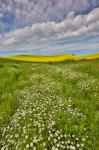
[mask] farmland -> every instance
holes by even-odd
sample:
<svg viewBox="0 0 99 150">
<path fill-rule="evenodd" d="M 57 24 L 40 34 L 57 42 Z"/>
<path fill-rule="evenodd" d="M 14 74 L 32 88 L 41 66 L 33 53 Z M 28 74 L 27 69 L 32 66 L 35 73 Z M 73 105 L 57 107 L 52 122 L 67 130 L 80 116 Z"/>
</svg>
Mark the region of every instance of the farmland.
<svg viewBox="0 0 99 150">
<path fill-rule="evenodd" d="M 57 63 L 53 62 L 47 63 L 34 63 L 22 62 L 13 60 L 0 59 L 0 149 L 3 150 L 99 150 L 99 60 L 94 60 L 66 61 Z"/>
<path fill-rule="evenodd" d="M 81 56 L 76 55 L 72 54 L 67 54 L 53 55 L 47 56 L 49 55 L 45 56 L 47 55 L 16 55 L 3 57 L 4 60 L 4 58 L 7 59 L 19 61 L 32 62 L 45 62 L 43 63 L 48 62 L 61 62 L 67 60 L 88 60 L 99 59 L 99 53 L 95 53 L 97 54 L 92 54 Z"/>
</svg>

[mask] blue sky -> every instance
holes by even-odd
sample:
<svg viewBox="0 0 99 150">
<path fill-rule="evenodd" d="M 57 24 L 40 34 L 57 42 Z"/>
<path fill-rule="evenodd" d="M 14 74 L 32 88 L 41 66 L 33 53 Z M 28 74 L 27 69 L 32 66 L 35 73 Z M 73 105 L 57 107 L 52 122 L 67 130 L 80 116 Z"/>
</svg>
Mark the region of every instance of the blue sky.
<svg viewBox="0 0 99 150">
<path fill-rule="evenodd" d="M 82 55 L 87 54 L 99 52 L 99 0 L 0 0 L 0 55 L 26 54 L 33 54 L 42 55 L 46 54 L 50 55 L 62 53 L 73 53 L 78 55 Z"/>
</svg>

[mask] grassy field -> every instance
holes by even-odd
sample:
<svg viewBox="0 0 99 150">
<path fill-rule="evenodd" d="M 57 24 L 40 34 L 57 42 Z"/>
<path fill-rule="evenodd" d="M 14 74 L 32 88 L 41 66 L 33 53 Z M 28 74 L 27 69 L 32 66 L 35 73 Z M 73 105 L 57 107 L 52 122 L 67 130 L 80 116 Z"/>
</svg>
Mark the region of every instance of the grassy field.
<svg viewBox="0 0 99 150">
<path fill-rule="evenodd" d="M 7 59 L 0 59 L 0 149 L 3 150 L 99 150 L 99 60 L 95 60 L 71 61 L 66 61 L 59 63 L 30 63 L 6 60 Z"/>
</svg>

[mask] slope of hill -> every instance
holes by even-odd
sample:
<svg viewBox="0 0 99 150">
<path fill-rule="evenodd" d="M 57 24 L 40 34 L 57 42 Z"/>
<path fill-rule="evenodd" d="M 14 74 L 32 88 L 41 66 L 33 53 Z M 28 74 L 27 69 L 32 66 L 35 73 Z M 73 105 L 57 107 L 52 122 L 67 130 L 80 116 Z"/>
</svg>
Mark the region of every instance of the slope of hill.
<svg viewBox="0 0 99 150">
<path fill-rule="evenodd" d="M 46 56 L 34 55 L 17 55 L 5 57 L 1 57 L 3 58 L 6 58 L 7 59 L 20 61 L 33 62 L 59 62 L 67 60 L 82 60 L 87 59 L 85 60 L 95 59 L 99 59 L 99 53 L 95 54 L 94 54 L 82 56 L 76 56 L 72 54 L 63 54 L 50 56 Z"/>
<path fill-rule="evenodd" d="M 99 53 L 95 53 L 97 54 L 92 54 L 84 56 L 81 57 L 84 59 L 99 59 Z"/>
<path fill-rule="evenodd" d="M 61 55 L 47 56 L 40 56 L 34 55 L 36 56 L 32 55 L 34 56 L 30 55 L 19 55 L 8 57 L 11 59 L 19 60 L 33 62 L 57 62 L 67 60 L 71 60 L 75 59 L 75 56 L 74 56 L 70 54 L 63 54 L 65 55 Z"/>
</svg>

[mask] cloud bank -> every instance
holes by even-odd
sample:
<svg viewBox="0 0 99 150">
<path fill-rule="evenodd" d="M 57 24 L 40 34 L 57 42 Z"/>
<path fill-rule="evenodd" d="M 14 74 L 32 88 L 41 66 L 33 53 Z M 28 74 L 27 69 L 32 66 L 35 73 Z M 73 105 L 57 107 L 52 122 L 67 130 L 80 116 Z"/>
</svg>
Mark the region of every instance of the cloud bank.
<svg viewBox="0 0 99 150">
<path fill-rule="evenodd" d="M 47 54 L 59 52 L 60 53 L 64 52 L 66 50 L 78 50 L 76 49 L 84 50 L 84 49 L 88 50 L 92 49 L 94 50 L 99 49 L 99 43 L 98 45 L 99 39 L 99 7 L 98 9 L 99 1 L 97 0 L 84 0 L 60 0 L 49 0 L 51 1 L 45 0 L 14 0 L 16 1 L 10 0 L 11 1 L 4 0 L 0 0 L 0 49 L 3 50 L 14 50 L 26 51 L 27 54 L 30 50 L 34 53 L 42 53 Z"/>
</svg>

